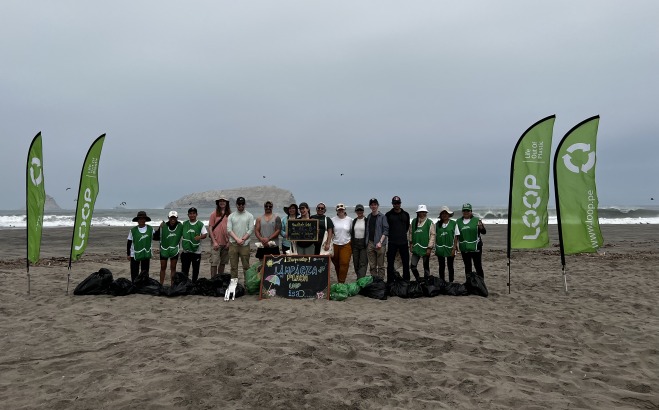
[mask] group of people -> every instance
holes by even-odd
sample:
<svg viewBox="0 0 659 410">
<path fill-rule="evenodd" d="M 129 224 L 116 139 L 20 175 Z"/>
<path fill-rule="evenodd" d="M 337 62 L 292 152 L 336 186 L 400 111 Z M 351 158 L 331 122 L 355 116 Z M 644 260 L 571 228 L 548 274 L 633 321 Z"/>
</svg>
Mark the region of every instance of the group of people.
<svg viewBox="0 0 659 410">
<path fill-rule="evenodd" d="M 142 270 L 148 272 L 152 240 L 160 240 L 160 282 L 164 284 L 168 259 L 172 279 L 180 253 L 182 262 L 182 272 L 189 274 L 190 265 L 193 271 L 192 280 L 197 281 L 201 257 L 201 241 L 209 236 L 212 244 L 210 252 L 210 274 L 223 273 L 228 262 L 232 278 L 238 278 L 239 262 L 244 271 L 249 270 L 250 250 L 252 234 L 256 237 L 256 259 L 262 259 L 264 255 L 294 254 L 303 255 L 330 255 L 339 283 L 345 283 L 351 260 L 358 279 L 369 273 L 385 280 L 385 255 L 386 259 L 386 281 L 392 283 L 396 278 L 395 261 L 398 254 L 402 263 L 402 279 L 410 281 L 412 272 L 416 280 L 422 280 L 417 265 L 422 262 L 424 278 L 430 276 L 430 258 L 434 253 L 439 263 L 439 278 L 454 282 L 454 262 L 456 251 L 461 254 L 466 276 L 474 269 L 479 276 L 484 277 L 482 265 L 482 236 L 487 232 L 482 220 L 472 214 L 472 205 L 466 202 L 462 207 L 462 217 L 451 219 L 454 214 L 447 206 L 441 207 L 437 224 L 429 219 L 427 205 L 419 205 L 414 219 L 402 207 L 401 197 L 393 196 L 391 203 L 393 208 L 382 215 L 377 198 L 369 199 L 370 212 L 366 215 L 364 205 L 355 205 L 355 218 L 347 216 L 345 204 L 340 203 L 335 207 L 336 217 L 326 217 L 327 207 L 322 201 L 316 205 L 316 214 L 312 215 L 308 203 L 292 204 L 284 208 L 284 216 L 280 217 L 273 212 L 273 202 L 264 202 L 264 213 L 256 218 L 245 209 L 246 201 L 243 196 L 236 199 L 236 211 L 232 212 L 228 199 L 221 195 L 215 202 L 217 207 L 210 216 L 208 230 L 197 218 L 197 211 L 195 207 L 188 209 L 188 220 L 182 223 L 178 221 L 176 211 L 170 211 L 168 221 L 155 230 L 145 223 L 151 220 L 143 210 L 132 221 L 139 223 L 128 234 L 127 252 L 133 281 Z M 291 241 L 286 233 L 288 221 L 295 219 L 318 219 L 317 241 Z"/>
</svg>

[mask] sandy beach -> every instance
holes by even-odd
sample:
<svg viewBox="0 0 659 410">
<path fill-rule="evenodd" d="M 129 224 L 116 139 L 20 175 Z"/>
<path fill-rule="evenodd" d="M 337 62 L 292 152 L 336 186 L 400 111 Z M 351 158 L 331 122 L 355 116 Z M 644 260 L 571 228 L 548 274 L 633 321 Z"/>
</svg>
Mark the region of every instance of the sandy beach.
<svg viewBox="0 0 659 410">
<path fill-rule="evenodd" d="M 659 409 L 659 311 L 657 307 L 659 246 L 654 225 L 603 225 L 605 255 L 567 255 L 569 294 L 564 292 L 556 226 L 551 226 L 552 247 L 534 251 L 512 251 L 512 293 L 507 288 L 506 226 L 489 224 L 483 260 L 490 297 L 451 297 L 375 300 L 358 295 L 341 302 L 318 300 L 299 301 L 283 299 L 259 301 L 257 296 L 246 296 L 227 303 L 221 298 L 194 296 L 171 298 L 138 295 L 122 296 L 72 296 L 73 288 L 91 273 L 106 267 L 117 277 L 130 277 L 125 251 L 128 228 L 93 227 L 86 255 L 73 265 L 69 295 L 65 295 L 71 228 L 44 229 L 41 262 L 31 268 L 31 293 L 27 295 L 24 230 L 3 229 L 0 250 L 0 276 L 5 287 L 0 302 L 0 404 L 6 409 L 80 409 L 249 408 L 462 409 L 479 408 L 574 409 Z M 456 258 L 456 281 L 464 281 L 462 260 Z M 207 257 L 202 258 L 202 277 L 210 276 Z M 152 260 L 151 275 L 156 278 L 158 261 Z M 431 268 L 436 275 L 437 261 L 432 259 Z M 356 279 L 351 268 L 348 281 Z"/>
</svg>

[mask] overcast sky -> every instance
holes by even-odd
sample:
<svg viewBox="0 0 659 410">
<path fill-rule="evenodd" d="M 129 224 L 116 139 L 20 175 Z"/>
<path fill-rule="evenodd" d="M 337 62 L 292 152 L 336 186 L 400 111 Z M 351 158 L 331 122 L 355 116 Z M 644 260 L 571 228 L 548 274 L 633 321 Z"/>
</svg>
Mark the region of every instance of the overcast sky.
<svg viewBox="0 0 659 410">
<path fill-rule="evenodd" d="M 30 141 L 38 131 L 42 131 L 46 190 L 62 207 L 73 208 L 83 159 L 93 139 L 107 132 L 100 163 L 97 208 L 110 208 L 125 200 L 130 208 L 154 208 L 192 192 L 257 185 L 275 185 L 292 191 L 298 201 L 356 204 L 374 196 L 386 203 L 396 194 L 410 210 L 420 203 L 458 205 L 466 201 L 478 206 L 507 204 L 511 153 L 520 135 L 537 120 L 556 113 L 553 148 L 576 123 L 599 113 L 597 180 L 600 205 L 650 205 L 650 197 L 659 197 L 659 23 L 659 1 L 555 1 L 549 2 L 499 1 L 446 2 L 442 1 L 128 1 L 103 2 L 71 1 L 4 1 L 0 7 L 0 126 L 1 209 L 18 209 L 25 204 L 25 163 Z"/>
</svg>

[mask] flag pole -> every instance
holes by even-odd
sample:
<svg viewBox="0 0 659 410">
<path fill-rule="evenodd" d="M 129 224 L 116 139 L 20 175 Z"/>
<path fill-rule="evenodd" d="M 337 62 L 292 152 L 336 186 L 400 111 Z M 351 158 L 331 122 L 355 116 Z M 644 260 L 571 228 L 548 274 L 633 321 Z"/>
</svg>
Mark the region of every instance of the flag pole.
<svg viewBox="0 0 659 410">
<path fill-rule="evenodd" d="M 565 258 L 563 237 L 559 193 L 557 180 L 556 175 L 558 157 L 558 153 L 565 139 L 565 136 L 560 142 L 555 152 L 554 157 L 553 165 L 554 185 L 556 208 L 559 243 L 561 261 L 562 269 L 561 268 L 562 273 L 565 291 L 566 296 L 568 294 L 567 277 L 566 263 Z M 570 131 L 565 135 L 569 135 Z"/>
</svg>

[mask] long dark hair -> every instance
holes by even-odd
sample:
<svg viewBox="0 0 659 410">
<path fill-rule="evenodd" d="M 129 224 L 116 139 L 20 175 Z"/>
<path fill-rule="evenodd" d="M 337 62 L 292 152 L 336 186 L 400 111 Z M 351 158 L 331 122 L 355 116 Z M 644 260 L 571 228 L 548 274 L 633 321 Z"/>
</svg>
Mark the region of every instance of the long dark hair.
<svg viewBox="0 0 659 410">
<path fill-rule="evenodd" d="M 230 204 L 228 201 L 225 201 L 226 205 L 224 209 L 225 210 L 224 215 L 227 216 L 231 213 Z M 216 205 L 216 215 L 219 216 L 220 216 L 220 211 L 219 200 L 218 203 Z"/>
</svg>

